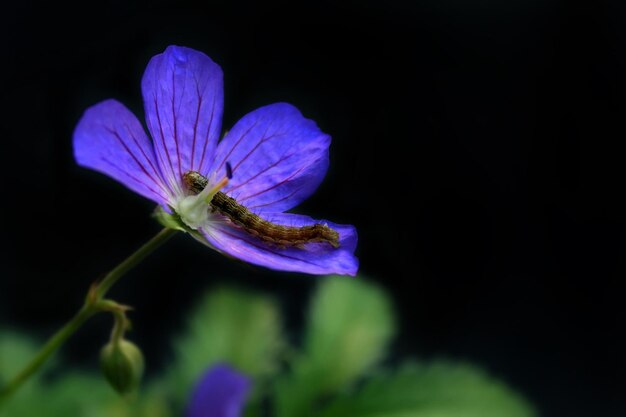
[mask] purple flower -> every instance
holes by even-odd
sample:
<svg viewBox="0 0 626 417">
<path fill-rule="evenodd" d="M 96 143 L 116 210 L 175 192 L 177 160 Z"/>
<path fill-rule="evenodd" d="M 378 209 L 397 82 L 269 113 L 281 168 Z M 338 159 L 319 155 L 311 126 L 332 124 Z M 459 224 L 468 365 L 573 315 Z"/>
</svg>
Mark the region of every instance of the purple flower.
<svg viewBox="0 0 626 417">
<path fill-rule="evenodd" d="M 138 119 L 122 104 L 114 100 L 106 100 L 87 109 L 74 131 L 74 153 L 79 164 L 111 176 L 136 192 L 156 202 L 179 221 L 186 230 L 216 250 L 248 262 L 274 269 L 319 274 L 356 274 L 359 262 L 354 255 L 357 239 L 355 227 L 284 212 L 294 207 L 312 194 L 321 182 L 327 170 L 330 138 L 290 104 L 278 103 L 262 107 L 246 115 L 219 141 L 223 108 L 223 77 L 221 68 L 203 53 L 184 47 L 170 46 L 164 52 L 152 58 L 143 74 L 142 87 L 147 126 L 152 138 L 147 135 Z M 230 215 L 212 205 L 220 190 L 258 218 Z M 195 171 L 208 181 L 201 192 L 191 190 L 183 176 Z M 274 228 L 263 227 L 268 221 Z"/>
<path fill-rule="evenodd" d="M 241 415 L 245 400 L 250 387 L 250 381 L 244 376 L 236 372 L 226 365 L 216 365 L 208 370 L 200 379 L 196 386 L 188 404 L 186 413 L 186 417 L 238 417 Z"/>
</svg>

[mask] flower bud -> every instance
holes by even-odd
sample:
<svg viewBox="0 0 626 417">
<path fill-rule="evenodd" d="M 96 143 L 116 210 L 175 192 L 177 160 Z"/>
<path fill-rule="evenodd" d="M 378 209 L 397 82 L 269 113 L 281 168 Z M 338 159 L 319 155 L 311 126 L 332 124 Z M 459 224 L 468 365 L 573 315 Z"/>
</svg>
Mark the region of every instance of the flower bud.
<svg viewBox="0 0 626 417">
<path fill-rule="evenodd" d="M 144 361 L 143 356 L 139 348 L 134 344 L 124 339 L 117 341 L 111 341 L 102 348 L 100 356 L 100 364 L 102 372 L 112 387 L 121 394 L 127 394 L 133 392 L 139 385 L 143 373 L 144 365 Z"/>
</svg>

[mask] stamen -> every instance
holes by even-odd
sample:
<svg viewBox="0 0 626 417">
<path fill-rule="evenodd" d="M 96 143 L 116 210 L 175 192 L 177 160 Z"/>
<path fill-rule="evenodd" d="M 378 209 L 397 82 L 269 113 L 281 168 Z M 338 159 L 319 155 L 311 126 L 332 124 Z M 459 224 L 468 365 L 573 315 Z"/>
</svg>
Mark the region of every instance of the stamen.
<svg viewBox="0 0 626 417">
<path fill-rule="evenodd" d="M 209 190 L 209 187 L 206 187 L 200 194 L 204 199 L 207 203 L 210 203 L 216 193 L 222 189 L 228 184 L 229 180 L 226 176 L 219 181 L 212 187 Z"/>
<path fill-rule="evenodd" d="M 225 166 L 226 168 L 226 176 L 228 179 L 232 179 L 233 175 L 231 164 L 227 161 Z"/>
<path fill-rule="evenodd" d="M 229 179 L 225 177 L 211 186 L 208 180 L 197 172 L 191 171 L 183 174 L 183 181 L 192 195 L 184 196 L 176 205 L 175 210 L 186 224 L 195 230 L 205 224 L 209 219 L 209 210 L 211 202 L 216 194 L 228 184 Z"/>
</svg>

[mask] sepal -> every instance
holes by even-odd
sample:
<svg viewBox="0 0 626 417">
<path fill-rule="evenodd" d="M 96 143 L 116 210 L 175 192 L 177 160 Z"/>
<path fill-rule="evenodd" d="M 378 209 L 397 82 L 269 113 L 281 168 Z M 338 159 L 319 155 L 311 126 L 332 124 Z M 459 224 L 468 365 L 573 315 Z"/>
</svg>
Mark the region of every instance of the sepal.
<svg viewBox="0 0 626 417">
<path fill-rule="evenodd" d="M 190 233 L 192 230 L 187 227 L 182 220 L 178 214 L 172 210 L 171 214 L 168 212 L 161 206 L 157 206 L 154 211 L 152 215 L 162 226 L 172 229 Z"/>
</svg>

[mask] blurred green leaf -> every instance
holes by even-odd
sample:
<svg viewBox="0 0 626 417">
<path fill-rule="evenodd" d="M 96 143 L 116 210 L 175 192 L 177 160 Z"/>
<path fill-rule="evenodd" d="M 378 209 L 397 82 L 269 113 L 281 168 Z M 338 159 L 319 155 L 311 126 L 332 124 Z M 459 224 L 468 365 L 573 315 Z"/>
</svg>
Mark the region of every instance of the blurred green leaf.
<svg viewBox="0 0 626 417">
<path fill-rule="evenodd" d="M 274 302 L 266 297 L 255 294 L 229 289 L 220 289 L 207 294 L 197 308 L 191 315 L 185 333 L 175 341 L 175 359 L 171 366 L 168 381 L 175 388 L 177 401 L 183 403 L 188 397 L 196 380 L 209 366 L 221 362 L 229 363 L 242 372 L 257 379 L 269 376 L 278 371 L 278 353 L 285 344 L 282 340 L 280 316 L 278 309 Z"/>
<path fill-rule="evenodd" d="M 51 378 L 44 372 L 39 372 L 33 376 L 8 399 L 0 405 L 0 417 L 32 417 L 37 416 L 58 417 L 171 417 L 170 408 L 160 391 L 153 388 L 142 391 L 140 396 L 123 398 L 116 394 L 100 375 L 93 373 L 76 372 L 64 367 L 58 378 Z M 0 335 L 0 383 L 14 376 L 35 355 L 37 348 L 33 341 L 21 334 L 1 330 Z"/>
<path fill-rule="evenodd" d="M 40 378 L 29 381 L 27 387 L 23 387 L 4 403 L 0 407 L 0 417 L 30 417 L 34 416 L 59 417 L 65 416 L 88 417 L 110 417 L 114 416 L 104 410 L 103 401 L 117 401 L 116 395 L 100 380 L 95 377 L 70 373 L 61 379 L 47 382 Z"/>
<path fill-rule="evenodd" d="M 343 277 L 329 277 L 321 283 L 311 305 L 303 352 L 292 364 L 292 373 L 278 380 L 276 387 L 276 409 L 278 417 L 301 417 L 308 414 L 311 406 L 318 398 L 336 391 L 352 383 L 367 372 L 384 357 L 390 340 L 395 331 L 394 319 L 389 299 L 383 291 L 360 278 L 354 279 Z"/>
<path fill-rule="evenodd" d="M 373 378 L 361 389 L 352 395 L 344 394 L 314 416 L 325 417 L 533 417 L 535 413 L 531 406 L 519 395 L 500 382 L 486 375 L 481 369 L 465 364 L 452 364 L 444 362 L 437 362 L 428 365 L 410 364 L 393 374 L 380 375 Z"/>
<path fill-rule="evenodd" d="M 26 336 L 4 329 L 0 329 L 0 386 L 2 386 L 15 376 L 16 376 L 35 354 L 37 349 L 34 341 Z M 24 400 L 28 401 L 38 389 L 39 385 L 40 372 L 24 383 L 14 395 L 10 402 L 12 403 L 11 407 L 16 407 L 16 404 Z M 10 413 L 5 410 L 9 407 L 8 401 L 4 403 L 0 402 L 0 417 L 8 417 L 14 415 L 19 416 L 19 414 Z"/>
<path fill-rule="evenodd" d="M 131 396 L 129 401 L 117 401 L 117 414 L 109 414 L 109 417 L 179 417 L 185 414 L 180 410 L 174 410 L 168 395 L 169 390 L 164 385 L 161 380 L 157 380 L 142 387 L 136 395 Z"/>
<path fill-rule="evenodd" d="M 36 345 L 31 339 L 17 333 L 2 329 L 0 329 L 0 384 L 16 375 L 28 362 L 36 354 Z"/>
<path fill-rule="evenodd" d="M 42 384 L 38 397 L 35 401 L 46 404 L 41 414 L 28 414 L 31 415 L 60 416 L 101 417 L 116 417 L 119 413 L 113 413 L 113 407 L 119 400 L 117 395 L 106 383 L 103 378 L 95 375 L 69 371 L 64 369 L 61 378 L 53 380 L 46 384 Z"/>
<path fill-rule="evenodd" d="M 27 391 L 20 390 L 8 401 L 0 406 L 0 417 L 31 417 L 35 416 L 60 417 L 171 417 L 170 407 L 158 392 L 148 393 L 142 392 L 140 396 L 120 397 L 99 375 L 64 371 L 63 377 L 43 383 L 43 381 Z"/>
<path fill-rule="evenodd" d="M 37 352 L 38 346 L 35 341 L 26 335 L 5 329 L 0 329 L 0 384 L 13 377 L 24 368 Z M 55 365 L 54 359 L 45 365 L 44 369 L 48 369 Z M 42 374 L 39 372 L 29 379 L 36 379 Z"/>
<path fill-rule="evenodd" d="M 343 277 L 330 277 L 322 283 L 312 303 L 304 348 L 306 359 L 314 369 L 323 370 L 324 375 L 323 388 L 329 391 L 342 387 L 361 375 L 384 356 L 389 342 L 394 333 L 395 326 L 390 301 L 384 292 L 375 286 L 362 280 Z"/>
</svg>

